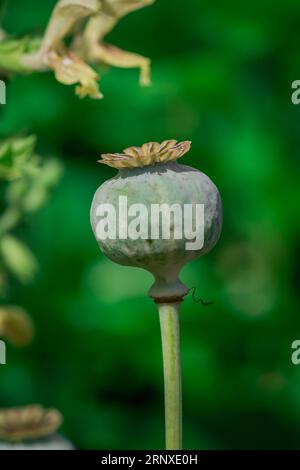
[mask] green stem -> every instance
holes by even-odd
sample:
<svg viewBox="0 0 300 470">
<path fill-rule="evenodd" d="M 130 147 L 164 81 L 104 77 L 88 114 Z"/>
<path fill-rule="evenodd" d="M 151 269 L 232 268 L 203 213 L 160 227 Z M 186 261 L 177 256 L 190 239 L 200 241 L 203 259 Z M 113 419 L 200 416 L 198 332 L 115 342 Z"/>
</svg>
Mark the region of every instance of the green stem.
<svg viewBox="0 0 300 470">
<path fill-rule="evenodd" d="M 181 387 L 180 343 L 179 326 L 179 310 L 180 302 L 175 303 L 168 303 L 158 304 L 160 320 L 163 354 L 164 382 L 165 404 L 165 423 L 166 445 L 167 450 L 182 450 L 182 410 Z"/>
</svg>

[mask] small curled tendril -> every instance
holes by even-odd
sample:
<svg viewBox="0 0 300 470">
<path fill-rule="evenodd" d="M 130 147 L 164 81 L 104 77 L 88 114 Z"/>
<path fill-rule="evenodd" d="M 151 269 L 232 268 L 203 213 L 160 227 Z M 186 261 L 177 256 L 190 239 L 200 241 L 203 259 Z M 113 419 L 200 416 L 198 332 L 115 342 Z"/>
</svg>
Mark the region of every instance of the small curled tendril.
<svg viewBox="0 0 300 470">
<path fill-rule="evenodd" d="M 207 302 L 200 298 L 196 298 L 196 287 L 191 287 L 188 292 L 192 292 L 192 297 L 193 301 L 197 303 L 201 303 L 204 306 L 208 306 L 213 304 L 215 303 L 211 301 Z"/>
</svg>

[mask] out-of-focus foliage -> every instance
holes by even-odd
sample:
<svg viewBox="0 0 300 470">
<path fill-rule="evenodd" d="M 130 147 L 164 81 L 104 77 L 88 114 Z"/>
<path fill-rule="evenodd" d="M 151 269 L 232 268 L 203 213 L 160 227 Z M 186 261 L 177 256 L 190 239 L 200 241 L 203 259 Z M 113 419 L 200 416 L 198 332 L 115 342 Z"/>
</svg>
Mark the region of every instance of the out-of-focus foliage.
<svg viewBox="0 0 300 470">
<path fill-rule="evenodd" d="M 27 215 L 37 210 L 47 201 L 49 192 L 57 181 L 61 172 L 61 164 L 55 159 L 49 160 L 44 163 L 34 152 L 35 142 L 35 136 L 27 137 L 12 137 L 0 142 L 0 169 L 1 191 L 0 238 L 0 296 L 5 298 L 8 294 L 8 281 L 13 277 L 25 284 L 32 280 L 38 265 L 37 260 L 28 246 L 18 237 L 14 233 L 17 227 L 26 221 Z M 16 347 L 26 346 L 33 339 L 33 324 L 28 314 L 23 308 L 12 305 L 0 305 L 0 337 L 8 340 Z"/>
<path fill-rule="evenodd" d="M 31 136 L 23 138 L 10 138 L 0 142 L 0 178 L 2 179 L 11 180 L 22 177 L 26 173 L 32 169 L 32 158 L 35 142 L 35 137 Z"/>
<path fill-rule="evenodd" d="M 11 406 L 37 402 L 59 408 L 65 417 L 64 430 L 78 448 L 163 448 L 163 389 L 159 324 L 154 304 L 145 296 L 152 280 L 146 272 L 115 265 L 100 254 L 89 225 L 89 207 L 96 187 L 116 171 L 95 163 L 101 153 L 117 152 L 128 146 L 167 139 L 192 140 L 192 150 L 181 162 L 197 167 L 209 175 L 220 189 L 224 206 L 224 226 L 221 240 L 212 253 L 186 267 L 181 278 L 189 286 L 197 286 L 197 295 L 215 304 L 205 308 L 188 298 L 184 301 L 181 318 L 184 410 L 184 448 L 300 448 L 300 368 L 291 363 L 291 342 L 300 337 L 299 296 L 299 184 L 300 108 L 290 103 L 291 81 L 300 78 L 300 4 L 294 0 L 241 3 L 235 0 L 225 2 L 157 0 L 154 5 L 125 17 L 109 35 L 109 41 L 153 58 L 153 86 L 142 90 L 134 82 L 134 71 L 102 68 L 102 89 L 107 98 L 101 102 L 76 100 L 70 90 L 55 82 L 49 74 L 14 77 L 7 88 L 7 106 L 1 108 L 0 133 L 4 137 L 25 129 L 39 136 L 37 146 L 40 155 L 55 154 L 63 160 L 65 171 L 61 182 L 46 206 L 26 223 L 20 225 L 13 235 L 33 249 L 40 265 L 35 281 L 26 288 L 14 282 L 7 301 L 22 305 L 33 314 L 37 332 L 35 341 L 22 353 L 8 349 L 8 365 L 0 367 L 0 406 Z M 9 6 L 3 25 L 5 30 L 22 36 L 36 30 L 43 31 L 55 2 L 31 0 L 14 0 Z"/>
<path fill-rule="evenodd" d="M 17 237 L 13 233 L 17 226 L 21 224 L 27 215 L 39 209 L 47 200 L 50 191 L 60 177 L 61 171 L 61 165 L 55 158 L 44 162 L 34 153 L 35 137 L 12 137 L 0 142 L 0 178 L 2 182 L 3 201 L 1 201 L 2 209 L 0 217 L 0 264 L 1 280 L 5 279 L 7 270 L 20 281 L 25 283 L 31 280 L 36 271 L 37 262 L 31 250 Z M 5 292 L 5 284 L 1 281 L 0 292 Z M 7 181 L 5 186 L 2 181 Z"/>
</svg>

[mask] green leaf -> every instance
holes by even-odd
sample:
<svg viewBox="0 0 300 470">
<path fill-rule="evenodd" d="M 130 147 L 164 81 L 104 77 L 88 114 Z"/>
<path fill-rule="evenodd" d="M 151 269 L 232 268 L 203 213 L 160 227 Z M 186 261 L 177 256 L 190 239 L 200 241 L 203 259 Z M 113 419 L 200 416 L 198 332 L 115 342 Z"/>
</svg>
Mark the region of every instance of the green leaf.
<svg viewBox="0 0 300 470">
<path fill-rule="evenodd" d="M 0 250 L 4 263 L 11 273 L 16 276 L 19 281 L 23 283 L 29 282 L 33 277 L 36 271 L 38 266 L 37 261 L 35 257 L 32 253 L 30 249 L 18 239 L 11 235 L 5 235 L 2 239 L 0 243 Z"/>
<path fill-rule="evenodd" d="M 27 213 L 36 211 L 48 200 L 49 194 L 55 184 L 56 184 L 62 173 L 62 165 L 57 159 L 51 159 L 41 164 L 40 160 L 33 158 L 25 167 L 23 177 L 15 179 L 7 188 L 6 193 L 6 200 L 9 205 L 17 206 L 22 211 Z"/>
<path fill-rule="evenodd" d="M 26 311 L 22 308 L 18 306 L 10 305 L 1 305 L 0 310 L 0 336 L 3 337 L 9 341 L 16 347 L 22 347 L 28 345 L 31 341 L 33 337 L 34 333 L 34 329 L 32 321 L 30 317 Z"/>
<path fill-rule="evenodd" d="M 1 146 L 0 144 L 0 165 L 2 165 L 9 168 L 10 167 L 11 167 L 13 162 L 12 155 L 11 147 L 8 142 L 4 142 Z"/>
<path fill-rule="evenodd" d="M 23 173 L 30 160 L 33 155 L 34 148 L 36 140 L 34 136 L 30 136 L 23 138 L 12 138 L 0 143 L 0 178 L 10 180 L 20 177 Z"/>
</svg>

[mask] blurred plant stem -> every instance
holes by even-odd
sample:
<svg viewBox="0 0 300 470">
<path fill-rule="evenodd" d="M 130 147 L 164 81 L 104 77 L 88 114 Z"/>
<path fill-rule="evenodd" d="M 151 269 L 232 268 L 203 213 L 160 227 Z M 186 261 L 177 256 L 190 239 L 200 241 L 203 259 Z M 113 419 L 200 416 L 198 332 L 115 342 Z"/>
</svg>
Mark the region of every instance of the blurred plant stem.
<svg viewBox="0 0 300 470">
<path fill-rule="evenodd" d="M 165 405 L 165 428 L 166 450 L 181 450 L 182 446 L 182 403 L 181 380 L 180 347 L 179 309 L 180 303 L 176 303 L 158 304 L 161 331 L 163 354 L 164 383 Z"/>
</svg>

